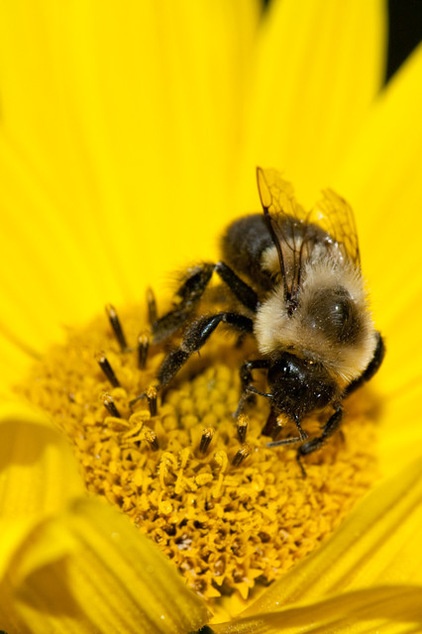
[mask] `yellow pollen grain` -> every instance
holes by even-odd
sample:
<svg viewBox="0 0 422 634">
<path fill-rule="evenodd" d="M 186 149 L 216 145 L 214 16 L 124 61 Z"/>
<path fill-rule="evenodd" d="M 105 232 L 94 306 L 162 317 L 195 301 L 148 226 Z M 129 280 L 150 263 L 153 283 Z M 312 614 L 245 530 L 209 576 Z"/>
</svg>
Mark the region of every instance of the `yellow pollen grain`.
<svg viewBox="0 0 422 634">
<path fill-rule="evenodd" d="M 150 345 L 145 368 L 139 369 L 137 344 L 140 332 L 145 332 L 145 323 L 136 310 L 128 309 L 119 314 L 129 348 L 122 351 L 106 318 L 101 316 L 83 330 L 69 331 L 67 345 L 54 347 L 34 368 L 25 385 L 18 388 L 29 400 L 48 413 L 71 441 L 88 491 L 104 497 L 128 515 L 139 530 L 146 534 L 174 563 L 186 578 L 187 583 L 210 603 L 235 591 L 244 600 L 257 588 L 278 578 L 319 545 L 334 530 L 376 477 L 375 432 L 369 409 L 364 410 L 359 393 L 347 402 L 343 428 L 321 450 L 303 459 L 307 477 L 303 478 L 296 460 L 296 446 L 268 447 L 269 438 L 260 434 L 268 415 L 268 404 L 261 397 L 239 422 L 232 417 L 239 400 L 239 366 L 248 356 L 247 349 L 235 345 L 227 336 L 216 333 L 198 357 L 192 359 L 158 400 L 156 415 L 151 415 L 148 400 L 154 398 L 155 373 L 165 354 L 161 346 Z M 114 388 L 101 369 L 98 359 L 106 357 L 120 385 Z M 303 424 L 309 435 L 318 433 L 322 421 L 311 420 Z"/>
</svg>

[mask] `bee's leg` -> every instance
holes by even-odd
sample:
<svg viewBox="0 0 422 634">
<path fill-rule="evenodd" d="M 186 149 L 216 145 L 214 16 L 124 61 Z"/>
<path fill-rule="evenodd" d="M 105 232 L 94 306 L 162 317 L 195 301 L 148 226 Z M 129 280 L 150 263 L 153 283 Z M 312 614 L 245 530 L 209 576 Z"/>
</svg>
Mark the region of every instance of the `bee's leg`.
<svg viewBox="0 0 422 634">
<path fill-rule="evenodd" d="M 268 369 L 270 365 L 270 361 L 267 359 L 258 359 L 254 360 L 251 360 L 244 362 L 240 368 L 241 389 L 243 393 L 248 386 L 253 383 L 252 370 L 259 369 Z"/>
<path fill-rule="evenodd" d="M 303 474 L 306 475 L 301 460 L 302 457 L 308 455 L 321 448 L 328 438 L 332 436 L 338 429 L 342 420 L 343 412 L 341 405 L 337 405 L 337 407 L 324 426 L 321 435 L 310 440 L 304 443 L 298 448 L 297 455 L 297 460 L 301 468 Z"/>
<path fill-rule="evenodd" d="M 378 339 L 377 345 L 372 359 L 367 367 L 364 371 L 361 376 L 356 379 L 349 384 L 344 393 L 344 396 L 347 396 L 352 393 L 357 389 L 363 384 L 371 379 L 376 373 L 381 365 L 385 355 L 385 346 L 384 341 L 380 333 L 377 333 Z"/>
<path fill-rule="evenodd" d="M 153 339 L 156 344 L 168 338 L 173 334 L 189 319 L 205 291 L 215 271 L 239 301 L 252 312 L 256 311 L 258 304 L 258 296 L 252 288 L 237 276 L 235 272 L 222 261 L 216 264 L 207 262 L 196 266 L 192 269 L 176 292 L 176 296 L 179 300 L 175 307 L 152 323 Z M 151 303 L 149 298 L 148 303 L 149 316 L 154 313 L 151 309 Z"/>
<path fill-rule="evenodd" d="M 261 431 L 262 435 L 273 437 L 273 441 L 275 441 L 278 434 L 280 430 L 277 423 L 277 412 L 272 406 L 271 408 L 265 424 Z"/>
<path fill-rule="evenodd" d="M 137 346 L 138 360 L 138 366 L 140 370 L 144 370 L 146 368 L 149 349 L 150 343 L 150 336 L 149 332 L 141 332 L 138 336 Z"/>
<path fill-rule="evenodd" d="M 269 360 L 263 359 L 249 360 L 242 364 L 239 370 L 241 385 L 240 399 L 235 413 L 235 417 L 238 417 L 241 413 L 245 405 L 253 403 L 256 397 L 256 393 L 249 389 L 253 383 L 252 370 L 257 369 L 268 369 L 269 365 L 270 365 Z"/>
<path fill-rule="evenodd" d="M 252 320 L 240 314 L 232 312 L 222 312 L 217 314 L 204 316 L 197 319 L 189 326 L 179 347 L 170 352 L 165 358 L 161 366 L 158 371 L 157 377 L 161 387 L 168 385 L 168 384 L 193 353 L 198 351 L 206 342 L 210 336 L 221 322 L 226 323 L 241 332 L 252 332 L 253 326 Z"/>
<path fill-rule="evenodd" d="M 259 304 L 257 293 L 253 289 L 240 278 L 237 275 L 232 269 L 223 262 L 219 261 L 215 266 L 215 270 L 224 283 L 226 284 L 235 296 L 245 307 L 255 313 Z"/>
<path fill-rule="evenodd" d="M 204 263 L 193 268 L 183 282 L 176 292 L 176 296 L 181 299 L 174 308 L 152 323 L 153 341 L 158 343 L 166 339 L 175 333 L 190 317 L 203 294 L 212 276 L 215 266 L 213 263 Z"/>
</svg>

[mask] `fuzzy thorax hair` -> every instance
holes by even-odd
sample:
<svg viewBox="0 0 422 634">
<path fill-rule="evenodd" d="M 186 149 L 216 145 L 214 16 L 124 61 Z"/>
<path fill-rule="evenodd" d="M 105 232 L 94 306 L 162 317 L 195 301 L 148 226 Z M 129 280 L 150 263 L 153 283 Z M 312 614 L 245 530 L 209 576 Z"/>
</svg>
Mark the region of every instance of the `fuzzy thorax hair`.
<svg viewBox="0 0 422 634">
<path fill-rule="evenodd" d="M 284 350 L 313 362 L 321 363 L 338 380 L 345 386 L 363 373 L 373 356 L 377 341 L 372 319 L 367 306 L 367 299 L 361 274 L 357 268 L 346 262 L 328 258 L 310 262 L 304 265 L 298 305 L 291 315 L 288 311 L 284 295 L 284 287 L 281 282 L 263 302 L 257 313 L 254 330 L 260 352 L 264 355 L 275 357 Z M 267 254 L 268 265 L 272 258 Z"/>
</svg>

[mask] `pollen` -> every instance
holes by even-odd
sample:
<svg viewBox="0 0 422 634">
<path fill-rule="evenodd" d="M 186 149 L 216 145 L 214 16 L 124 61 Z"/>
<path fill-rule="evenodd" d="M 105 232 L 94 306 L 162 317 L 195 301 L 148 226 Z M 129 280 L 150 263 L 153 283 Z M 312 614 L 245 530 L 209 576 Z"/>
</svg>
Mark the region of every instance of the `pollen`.
<svg viewBox="0 0 422 634">
<path fill-rule="evenodd" d="M 375 427 L 367 400 L 356 394 L 345 403 L 345 419 L 341 429 L 321 450 L 303 458 L 304 475 L 296 458 L 297 445 L 269 447 L 270 438 L 262 433 L 269 414 L 267 401 L 259 396 L 236 419 L 233 414 L 239 403 L 240 388 L 239 367 L 254 351 L 217 331 L 196 358 L 191 359 L 167 389 L 157 392 L 156 372 L 168 349 L 150 342 L 145 318 L 138 309 L 122 310 L 120 316 L 110 305 L 105 313 L 81 330 L 69 330 L 66 344 L 53 347 L 34 367 L 24 386 L 18 387 L 33 404 L 47 412 L 71 442 L 89 494 L 101 496 L 124 512 L 141 532 L 147 534 L 184 575 L 187 583 L 211 605 L 230 594 L 244 600 L 282 575 L 321 544 L 330 535 L 377 476 Z M 310 437 L 318 434 L 323 420 L 304 421 L 304 428 Z M 295 430 L 279 420 L 280 434 L 295 436 Z M 265 387 L 265 377 L 257 376 L 257 387 Z"/>
</svg>

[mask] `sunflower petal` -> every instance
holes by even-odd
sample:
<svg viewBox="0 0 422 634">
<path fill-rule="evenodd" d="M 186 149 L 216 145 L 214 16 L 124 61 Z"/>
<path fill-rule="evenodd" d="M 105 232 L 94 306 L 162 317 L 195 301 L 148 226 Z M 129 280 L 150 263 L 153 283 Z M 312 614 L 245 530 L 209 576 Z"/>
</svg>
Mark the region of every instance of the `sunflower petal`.
<svg viewBox="0 0 422 634">
<path fill-rule="evenodd" d="M 16 548 L 38 523 L 44 517 L 61 510 L 68 500 L 84 491 L 82 480 L 77 469 L 76 462 L 68 444 L 61 434 L 51 428 L 46 420 L 30 411 L 23 404 L 2 405 L 0 419 L 0 530 L 2 537 L 0 541 L 0 575 L 4 572 Z"/>
<path fill-rule="evenodd" d="M 205 623 L 208 617 L 207 611 L 202 601 L 188 589 L 175 569 L 149 540 L 138 532 L 128 520 L 114 509 L 96 499 L 77 499 L 69 505 L 67 511 L 54 518 L 39 525 L 20 549 L 9 567 L 4 589 L 10 594 L 10 585 L 14 585 L 14 608 L 18 616 L 32 631 L 77 632 L 102 631 L 131 632 L 184 633 L 197 629 Z"/>
<path fill-rule="evenodd" d="M 18 408 L 14 404 L 11 411 L 6 416 L 3 407 L 3 414 L 0 420 L 0 496 L 1 520 L 11 520 L 52 513 L 61 509 L 68 499 L 83 492 L 82 480 L 78 472 L 75 459 L 65 438 L 48 424 L 41 416 L 30 412 L 23 404 Z"/>
<path fill-rule="evenodd" d="M 344 158 L 348 147 L 381 86 L 384 72 L 386 11 L 383 0 L 368 3 L 363 0 L 348 3 L 332 1 L 307 0 L 299 3 L 294 0 L 281 0 L 272 4 L 267 26 L 261 31 L 262 38 L 255 71 L 251 81 L 246 119 L 249 141 L 244 153 L 245 165 L 243 178 L 252 173 L 256 164 L 285 168 L 298 191 L 300 199 L 307 203 L 312 202 L 322 185 L 331 182 L 333 172 Z M 249 204 L 256 199 L 251 188 Z"/>
<path fill-rule="evenodd" d="M 405 302 L 415 300 L 416 285 L 421 280 L 413 273 L 420 270 L 421 263 L 420 234 L 422 226 L 422 216 L 420 212 L 421 189 L 420 166 L 420 149 L 422 142 L 422 123 L 420 114 L 422 107 L 422 95 L 420 89 L 422 78 L 422 44 L 414 53 L 382 94 L 350 150 L 347 162 L 333 184 L 351 203 L 357 216 L 366 273 L 376 307 L 382 305 L 383 309 L 378 316 L 384 326 L 397 319 L 406 307 Z M 378 248 L 380 227 L 382 227 L 382 249 Z M 385 299 L 393 296 L 395 301 L 386 303 Z M 392 259 L 392 253 L 397 253 L 397 258 Z M 401 330 L 407 333 L 407 328 Z"/>
<path fill-rule="evenodd" d="M 214 628 L 215 634 L 276 634 L 280 632 L 287 634 L 295 634 L 299 631 L 304 634 L 353 631 L 354 634 L 364 634 L 375 631 L 381 634 L 413 633 L 422 626 L 421 588 L 409 586 L 383 586 L 336 595 L 331 598 L 313 603 L 302 603 L 293 608 L 289 608 L 276 612 L 265 613 L 258 616 L 239 619 L 234 625 L 219 625 Z"/>
<path fill-rule="evenodd" d="M 422 96 L 420 88 L 422 81 L 422 46 L 420 46 L 397 74 L 380 98 L 351 151 L 349 159 L 334 186 L 351 201 L 356 213 L 365 273 L 371 293 L 371 300 L 377 325 L 386 338 L 387 354 L 380 372 L 373 382 L 374 390 L 386 396 L 383 411 L 383 430 L 380 438 L 382 469 L 387 475 L 418 455 L 422 437 L 422 429 L 414 414 L 420 410 L 422 363 L 422 356 L 414 351 L 422 349 L 422 330 L 420 326 L 422 318 L 421 285 L 422 251 L 420 247 L 420 236 L 422 231 L 420 149 L 422 145 Z"/>
<path fill-rule="evenodd" d="M 258 0 L 207 3 L 173 2 L 88 3 L 79 1 L 63 4 L 42 0 L 37 11 L 28 0 L 20 0 L 16 4 L 0 6 L 0 59 L 2 63 L 2 105 L 7 132 L 0 140 L 0 177 L 7 218 L 5 246 L 8 265 L 1 270 L 1 288 L 7 288 L 7 315 L 3 316 L 13 333 L 38 349 L 57 335 L 58 325 L 85 319 L 109 300 L 116 302 L 138 299 L 141 286 L 158 281 L 158 272 L 175 266 L 197 244 L 198 224 L 186 221 L 180 232 L 180 217 L 190 209 L 191 216 L 199 210 L 220 230 L 221 217 L 227 210 L 231 168 L 237 161 L 240 102 L 259 16 Z M 212 226 L 204 233 L 205 249 L 196 254 L 201 258 L 214 247 Z M 165 231 L 161 222 L 151 223 L 151 217 L 165 218 Z"/>
<path fill-rule="evenodd" d="M 12 386 L 17 384 L 28 371 L 30 366 L 37 354 L 34 350 L 29 349 L 24 339 L 19 338 L 8 328 L 4 328 L 4 324 L 0 324 L 0 402 L 16 400 L 16 395 L 13 394 Z M 16 307 L 14 307 L 14 313 L 16 313 Z M 4 304 L 2 301 L 2 311 Z M 4 301 L 4 293 L 2 299 Z"/>
<path fill-rule="evenodd" d="M 109 275 L 105 275 L 108 256 L 96 241 L 97 232 L 95 223 L 88 213 L 86 201 L 78 203 L 78 212 L 73 211 L 71 200 L 58 204 L 57 196 L 47 188 L 36 168 L 23 158 L 10 141 L 0 136 L 0 183 L 3 205 L 1 246 L 2 256 L 7 264 L 0 269 L 1 297 L 0 333 L 25 352 L 33 355 L 35 351 L 45 350 L 46 346 L 63 337 L 63 324 L 82 321 L 103 306 L 107 285 L 110 293 L 114 292 Z M 85 212 L 85 227 L 79 227 L 77 219 Z M 68 175 L 63 165 L 62 185 L 65 189 Z M 76 197 L 78 189 L 76 183 L 71 195 Z M 75 241 L 73 231 L 78 235 L 79 243 Z M 92 260 L 87 267 L 86 255 Z M 90 230 L 92 237 L 91 243 L 88 236 Z"/>
</svg>

